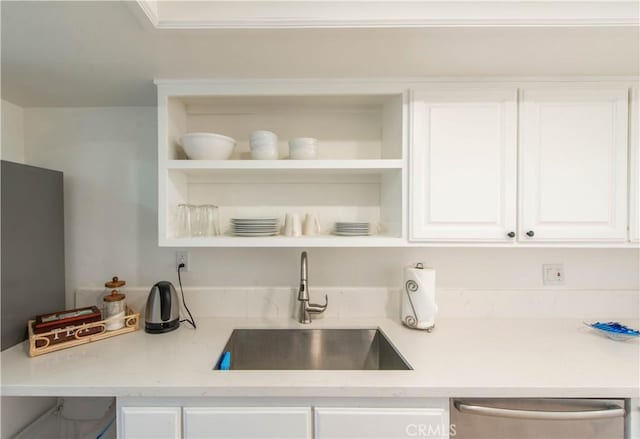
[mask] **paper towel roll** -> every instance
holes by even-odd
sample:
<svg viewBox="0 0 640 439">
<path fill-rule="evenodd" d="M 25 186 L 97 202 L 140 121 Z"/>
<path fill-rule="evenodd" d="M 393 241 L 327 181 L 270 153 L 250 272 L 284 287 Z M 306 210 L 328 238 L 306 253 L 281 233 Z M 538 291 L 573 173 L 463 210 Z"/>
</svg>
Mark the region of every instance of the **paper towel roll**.
<svg viewBox="0 0 640 439">
<path fill-rule="evenodd" d="M 422 268 L 421 263 L 416 266 L 405 267 L 404 272 L 404 283 L 402 295 L 402 306 L 401 317 L 403 324 L 411 328 L 429 330 L 433 328 L 435 324 L 435 317 L 438 309 L 435 299 L 435 270 L 431 268 Z"/>
</svg>

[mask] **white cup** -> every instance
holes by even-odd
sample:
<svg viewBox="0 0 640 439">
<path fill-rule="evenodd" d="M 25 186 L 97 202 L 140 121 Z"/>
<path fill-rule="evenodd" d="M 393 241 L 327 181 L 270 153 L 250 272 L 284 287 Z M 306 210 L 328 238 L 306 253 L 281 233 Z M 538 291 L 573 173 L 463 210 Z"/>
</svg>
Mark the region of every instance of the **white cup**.
<svg viewBox="0 0 640 439">
<path fill-rule="evenodd" d="M 283 231 L 285 236 L 302 236 L 302 226 L 300 218 L 298 214 L 292 213 L 294 214 L 286 214 L 285 220 L 284 231 Z"/>
<path fill-rule="evenodd" d="M 320 233 L 320 227 L 318 217 L 314 214 L 306 214 L 305 219 L 303 225 L 303 234 L 308 236 L 312 236 Z"/>
</svg>

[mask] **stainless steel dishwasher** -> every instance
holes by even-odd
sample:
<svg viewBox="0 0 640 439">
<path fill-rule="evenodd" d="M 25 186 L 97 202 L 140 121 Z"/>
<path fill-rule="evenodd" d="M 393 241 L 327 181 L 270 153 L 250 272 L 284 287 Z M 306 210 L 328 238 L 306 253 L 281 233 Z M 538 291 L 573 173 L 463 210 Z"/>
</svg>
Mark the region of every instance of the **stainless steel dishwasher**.
<svg viewBox="0 0 640 439">
<path fill-rule="evenodd" d="M 625 400 L 583 399 L 524 399 L 510 398 L 508 399 L 452 399 L 450 410 L 452 429 L 451 439 L 527 439 L 531 438 L 550 439 L 625 439 Z"/>
</svg>

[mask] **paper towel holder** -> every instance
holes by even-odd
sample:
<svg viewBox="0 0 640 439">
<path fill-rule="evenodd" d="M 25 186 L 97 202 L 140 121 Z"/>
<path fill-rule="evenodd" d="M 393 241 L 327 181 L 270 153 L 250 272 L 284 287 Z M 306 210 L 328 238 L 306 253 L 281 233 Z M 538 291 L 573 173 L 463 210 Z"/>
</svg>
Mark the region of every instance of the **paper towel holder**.
<svg viewBox="0 0 640 439">
<path fill-rule="evenodd" d="M 418 327 L 419 320 L 410 292 L 416 292 L 419 288 L 418 284 L 413 280 L 408 280 L 405 284 L 404 290 L 411 308 L 413 315 L 408 315 L 402 319 L 402 323 L 410 329 L 423 330 L 430 333 L 435 328 L 435 324 L 431 326 L 426 328 L 422 328 Z M 423 263 L 419 262 L 414 265 L 414 268 L 419 269 L 424 269 Z"/>
</svg>

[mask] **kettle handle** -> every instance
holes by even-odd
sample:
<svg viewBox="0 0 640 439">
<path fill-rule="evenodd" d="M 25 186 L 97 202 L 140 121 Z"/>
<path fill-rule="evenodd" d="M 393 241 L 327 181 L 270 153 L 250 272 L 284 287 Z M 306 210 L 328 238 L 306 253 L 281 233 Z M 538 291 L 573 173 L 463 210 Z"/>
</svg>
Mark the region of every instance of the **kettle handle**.
<svg viewBox="0 0 640 439">
<path fill-rule="evenodd" d="M 157 286 L 158 286 L 160 297 L 161 317 L 162 321 L 166 322 L 170 319 L 171 315 L 171 309 L 172 305 L 171 300 L 171 284 L 168 282 L 158 282 Z"/>
</svg>

